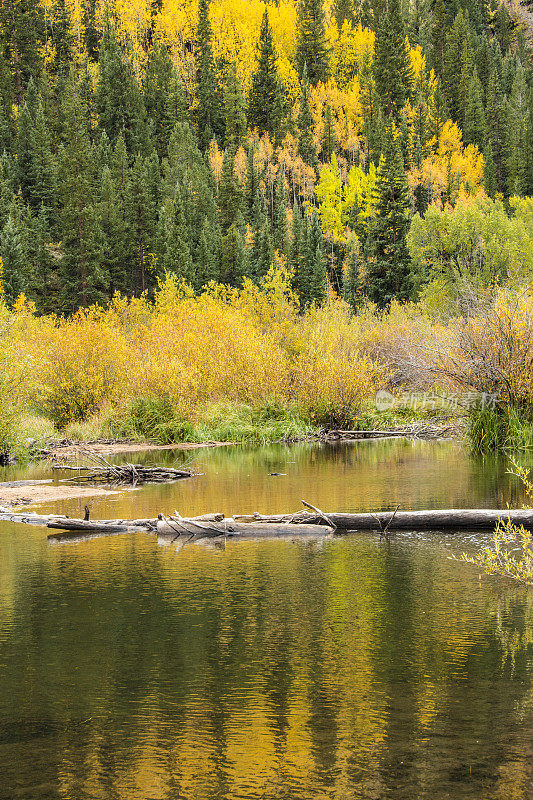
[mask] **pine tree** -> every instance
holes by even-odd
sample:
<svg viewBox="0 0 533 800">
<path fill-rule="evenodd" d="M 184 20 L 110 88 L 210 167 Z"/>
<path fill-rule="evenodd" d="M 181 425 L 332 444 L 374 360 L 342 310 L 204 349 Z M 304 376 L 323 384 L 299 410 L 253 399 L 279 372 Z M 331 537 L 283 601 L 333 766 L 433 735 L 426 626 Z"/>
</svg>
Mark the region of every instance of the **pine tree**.
<svg viewBox="0 0 533 800">
<path fill-rule="evenodd" d="M 299 0 L 297 10 L 297 39 L 295 59 L 297 71 L 301 75 L 305 67 L 307 71 L 308 80 L 314 87 L 319 82 L 325 83 L 328 77 L 328 69 L 329 49 L 326 37 L 323 5 L 321 0 Z"/>
<path fill-rule="evenodd" d="M 236 286 L 241 282 L 244 277 L 250 277 L 252 272 L 246 251 L 244 233 L 244 220 L 240 214 L 232 224 L 222 239 L 221 246 L 221 264 L 222 280 L 227 284 Z"/>
<path fill-rule="evenodd" d="M 200 289 L 205 285 L 211 281 L 219 282 L 226 279 L 225 275 L 221 275 L 221 263 L 220 265 L 222 243 L 220 233 L 220 229 L 211 219 L 205 219 L 203 224 L 197 252 L 197 261 L 195 269 L 195 288 Z"/>
<path fill-rule="evenodd" d="M 131 173 L 131 177 L 127 213 L 134 251 L 134 271 L 132 276 L 132 292 L 139 295 L 148 289 L 153 288 L 154 279 L 153 270 L 153 238 L 155 233 L 156 219 L 156 210 L 149 190 L 147 165 L 140 153 L 136 158 Z"/>
<path fill-rule="evenodd" d="M 31 176 L 32 168 L 32 133 L 34 123 L 26 102 L 21 111 L 18 121 L 18 131 L 15 145 L 17 158 L 16 163 L 17 180 L 24 201 L 29 203 L 30 199 L 31 187 L 32 180 Z"/>
<path fill-rule="evenodd" d="M 52 153 L 49 128 L 41 101 L 36 112 L 35 121 L 30 133 L 30 161 L 28 197 L 31 206 L 37 213 L 43 208 L 49 222 L 55 227 L 55 216 L 57 201 L 57 185 L 56 164 Z"/>
<path fill-rule="evenodd" d="M 276 118 L 279 112 L 276 108 L 279 79 L 272 30 L 270 26 L 267 8 L 265 6 L 257 50 L 257 67 L 253 75 L 248 104 L 248 120 L 251 128 L 256 128 L 260 134 L 267 133 L 273 139 L 276 128 Z"/>
<path fill-rule="evenodd" d="M 181 84 L 167 48 L 157 37 L 148 53 L 148 59 L 145 72 L 143 98 L 145 109 L 152 128 L 152 136 L 158 153 L 161 158 L 165 155 L 170 135 L 176 123 L 183 120 L 185 115 L 185 104 Z"/>
<path fill-rule="evenodd" d="M 166 228 L 164 232 L 164 248 L 162 262 L 163 269 L 176 275 L 192 285 L 194 278 L 193 266 L 189 243 L 190 239 L 190 233 L 185 218 L 181 187 L 177 184 L 174 199 L 166 202 Z"/>
<path fill-rule="evenodd" d="M 282 166 L 279 171 L 276 183 L 274 211 L 274 236 L 273 243 L 276 250 L 281 254 L 288 255 L 288 235 L 287 212 L 287 205 L 285 181 L 285 173 Z"/>
<path fill-rule="evenodd" d="M 86 111 L 72 84 L 64 99 L 64 114 L 69 123 L 71 134 L 61 153 L 59 183 L 62 206 L 60 216 L 63 254 L 61 264 L 62 297 L 61 304 L 64 311 L 72 311 L 80 305 L 87 306 L 96 302 L 104 302 L 109 277 L 102 268 L 102 237 L 95 200 L 97 195 L 96 154 L 91 145 L 86 123 Z"/>
<path fill-rule="evenodd" d="M 130 61 L 119 45 L 114 29 L 108 25 L 104 30 L 100 47 L 99 61 L 100 77 L 97 89 L 97 107 L 100 125 L 106 132 L 113 146 L 122 132 L 128 152 L 136 154 L 143 145 L 145 109 L 139 87 Z"/>
<path fill-rule="evenodd" d="M 109 282 L 109 292 L 111 296 L 117 291 L 128 295 L 131 290 L 131 265 L 133 258 L 131 251 L 131 238 L 128 225 L 110 168 L 105 165 L 101 175 L 99 186 L 97 211 L 98 221 L 102 236 L 102 266 L 108 276 Z"/>
<path fill-rule="evenodd" d="M 497 192 L 504 192 L 507 185 L 507 173 L 506 144 L 508 140 L 507 129 L 507 114 L 505 100 L 502 95 L 497 71 L 495 68 L 491 74 L 487 91 L 486 110 L 487 141 L 486 146 L 490 143 L 490 151 L 494 166 L 494 178 Z"/>
<path fill-rule="evenodd" d="M 28 262 L 30 266 L 27 292 L 41 313 L 54 313 L 56 309 L 56 298 L 60 288 L 57 273 L 57 268 L 55 260 L 52 256 L 49 247 L 52 237 L 46 211 L 43 205 L 37 215 L 31 218 L 29 227 L 28 246 Z"/>
<path fill-rule="evenodd" d="M 206 151 L 213 137 L 223 138 L 224 130 L 222 108 L 219 98 L 220 94 L 216 72 L 212 46 L 213 35 L 209 17 L 209 0 L 200 0 L 197 33 L 196 60 L 197 67 L 198 103 L 197 119 L 199 144 L 202 151 Z"/>
<path fill-rule="evenodd" d="M 313 136 L 314 124 L 313 117 L 311 112 L 309 94 L 309 84 L 307 76 L 307 68 L 304 66 L 301 83 L 300 106 L 297 119 L 298 133 L 298 155 L 307 163 L 316 168 L 318 161 Z"/>
<path fill-rule="evenodd" d="M 239 183 L 235 174 L 234 162 L 235 154 L 233 150 L 226 149 L 223 160 L 219 194 L 219 205 L 222 230 L 225 233 L 234 222 L 237 214 L 241 210 L 242 204 L 242 192 Z"/>
<path fill-rule="evenodd" d="M 528 150 L 528 139 L 531 134 L 531 130 L 528 125 L 528 98 L 529 92 L 527 87 L 525 71 L 521 65 L 516 73 L 507 107 L 507 126 L 508 136 L 506 141 L 507 189 L 509 194 L 524 194 L 527 186 Z"/>
<path fill-rule="evenodd" d="M 347 247 L 346 264 L 343 277 L 342 294 L 343 298 L 350 306 L 355 313 L 361 302 L 361 284 L 359 246 L 357 239 L 349 241 Z"/>
<path fill-rule="evenodd" d="M 357 23 L 353 0 L 334 0 L 332 10 L 339 30 L 341 30 L 345 21 L 349 22 L 352 27 L 355 27 Z"/>
<path fill-rule="evenodd" d="M 399 145 L 390 132 L 386 149 L 380 161 L 373 198 L 376 216 L 369 232 L 369 250 L 370 256 L 364 277 L 364 286 L 368 297 L 380 306 L 385 306 L 394 298 L 405 301 L 410 295 L 410 259 L 406 243 L 406 238 L 410 224 L 408 213 L 410 203 L 408 186 Z"/>
<path fill-rule="evenodd" d="M 399 0 L 389 0 L 387 12 L 381 15 L 376 32 L 375 50 L 373 68 L 377 93 L 384 113 L 388 115 L 392 114 L 397 118 L 406 101 L 410 96 L 413 87 L 414 77 L 405 37 L 405 28 Z"/>
<path fill-rule="evenodd" d="M 43 11 L 43 6 L 35 0 L 3 0 L 0 4 L 0 28 L 2 32 L 2 45 L 5 56 L 10 64 L 16 101 L 21 106 L 25 88 L 30 78 L 37 75 L 40 67 L 44 28 Z"/>
<path fill-rule="evenodd" d="M 318 214 L 314 210 L 307 221 L 305 242 L 304 261 L 305 274 L 302 282 L 305 288 L 302 299 L 305 304 L 314 303 L 318 305 L 322 303 L 325 297 L 327 279 L 326 264 L 323 247 L 323 239 Z"/>
<path fill-rule="evenodd" d="M 443 76 L 443 86 L 449 110 L 453 119 L 463 126 L 469 77 L 472 71 L 472 60 L 473 56 L 470 30 L 467 17 L 465 18 L 463 12 L 459 10 L 447 38 Z"/>
<path fill-rule="evenodd" d="M 28 232 L 23 219 L 15 204 L 13 204 L 11 212 L 0 234 L 0 254 L 3 266 L 2 275 L 2 284 L 7 302 L 10 306 L 21 293 L 27 291 L 29 281 L 28 266 Z"/>
<path fill-rule="evenodd" d="M 56 0 L 52 19 L 51 30 L 51 39 L 55 52 L 56 59 L 54 67 L 56 72 L 64 71 L 68 72 L 69 67 L 74 53 L 75 42 L 70 27 L 70 15 L 65 0 Z"/>
<path fill-rule="evenodd" d="M 485 112 L 483 102 L 483 90 L 478 76 L 476 67 L 474 66 L 470 79 L 468 87 L 463 132 L 465 144 L 477 144 L 481 147 L 485 139 L 486 131 Z"/>
<path fill-rule="evenodd" d="M 235 154 L 238 148 L 244 143 L 246 134 L 246 116 L 244 108 L 244 99 L 241 85 L 238 77 L 236 64 L 232 63 L 229 67 L 224 96 L 225 116 L 225 140 L 226 148 Z"/>
</svg>

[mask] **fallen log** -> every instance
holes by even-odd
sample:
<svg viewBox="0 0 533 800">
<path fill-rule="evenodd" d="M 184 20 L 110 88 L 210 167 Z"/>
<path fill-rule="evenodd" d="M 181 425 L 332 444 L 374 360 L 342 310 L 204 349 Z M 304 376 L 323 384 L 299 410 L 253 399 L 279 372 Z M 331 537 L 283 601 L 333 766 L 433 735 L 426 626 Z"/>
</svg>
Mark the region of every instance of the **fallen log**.
<svg viewBox="0 0 533 800">
<path fill-rule="evenodd" d="M 232 518 L 225 518 L 221 521 L 214 521 L 206 522 L 196 519 L 177 517 L 161 517 L 157 522 L 157 536 L 184 537 L 197 536 L 203 538 L 227 537 L 252 538 L 269 538 L 288 537 L 292 535 L 303 536 L 323 536 L 334 532 L 331 527 L 319 524 L 277 524 L 258 522 L 241 523 Z"/>
<path fill-rule="evenodd" d="M 441 510 L 397 511 L 384 511 L 372 513 L 328 513 L 328 518 L 336 528 L 336 533 L 352 531 L 383 531 L 387 525 L 389 530 L 404 530 L 416 532 L 424 531 L 493 530 L 500 519 L 506 521 L 510 519 L 513 524 L 520 525 L 529 530 L 533 530 L 533 509 L 445 509 Z M 305 511 L 293 514 L 275 515 L 235 515 L 234 520 L 246 524 L 261 522 L 268 524 L 320 524 L 321 516 Z"/>
<path fill-rule="evenodd" d="M 338 440 L 351 440 L 370 439 L 393 438 L 410 438 L 427 439 L 448 438 L 456 433 L 456 427 L 448 424 L 435 425 L 424 423 L 414 423 L 410 425 L 387 429 L 346 430 L 340 429 L 327 429 L 320 435 L 325 441 Z"/>
<path fill-rule="evenodd" d="M 206 514 L 196 517 L 184 518 L 179 515 L 127 520 L 82 520 L 54 514 L 42 515 L 31 512 L 16 513 L 0 507 L 0 521 L 4 521 L 43 526 L 57 531 L 68 532 L 74 535 L 113 535 L 122 533 L 139 532 L 186 539 L 191 537 L 202 538 L 232 537 L 247 538 L 275 538 L 279 537 L 341 535 L 353 531 L 369 531 L 383 533 L 398 531 L 492 531 L 500 520 L 510 521 L 529 530 L 533 530 L 533 509 L 453 509 L 410 511 L 383 511 L 372 513 L 346 513 L 314 511 L 300 511 L 292 514 L 262 515 L 257 513 L 250 515 L 235 515 L 226 519 L 222 513 Z M 54 534 L 50 538 L 60 539 L 64 534 Z"/>
</svg>

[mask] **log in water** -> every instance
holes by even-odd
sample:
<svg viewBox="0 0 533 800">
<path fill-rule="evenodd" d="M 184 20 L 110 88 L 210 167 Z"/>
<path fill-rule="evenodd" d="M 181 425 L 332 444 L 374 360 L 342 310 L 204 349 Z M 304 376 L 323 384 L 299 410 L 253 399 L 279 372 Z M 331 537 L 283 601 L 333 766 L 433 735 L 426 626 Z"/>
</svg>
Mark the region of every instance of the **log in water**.
<svg viewBox="0 0 533 800">
<path fill-rule="evenodd" d="M 292 535 L 305 536 L 327 535 L 333 533 L 340 535 L 353 531 L 389 532 L 394 531 L 443 531 L 448 532 L 464 530 L 491 531 L 501 519 L 533 531 L 533 509 L 456 509 L 363 513 L 313 512 L 303 511 L 292 514 L 274 515 L 235 515 L 226 519 L 222 513 L 206 514 L 192 518 L 183 518 L 177 515 L 150 519 L 114 520 L 95 520 L 89 521 L 56 515 L 41 515 L 30 512 L 15 513 L 5 509 L 0 509 L 0 521 L 6 521 L 45 526 L 52 529 L 83 534 L 112 534 L 134 532 L 158 533 L 163 535 L 212 537 L 233 536 L 240 538 L 273 538 Z"/>
</svg>

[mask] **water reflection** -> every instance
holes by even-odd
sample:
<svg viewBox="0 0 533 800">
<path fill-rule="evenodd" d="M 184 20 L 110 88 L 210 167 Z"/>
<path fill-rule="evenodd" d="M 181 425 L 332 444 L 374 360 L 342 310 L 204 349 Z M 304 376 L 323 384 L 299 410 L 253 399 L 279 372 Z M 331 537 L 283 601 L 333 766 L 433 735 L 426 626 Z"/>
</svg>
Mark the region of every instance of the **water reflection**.
<svg viewBox="0 0 533 800">
<path fill-rule="evenodd" d="M 255 798 L 302 800 L 405 800 L 409 798 L 520 800 L 533 797 L 531 769 L 533 637 L 531 594 L 501 581 L 480 581 L 469 566 L 447 559 L 448 554 L 479 543 L 481 537 L 398 536 L 386 544 L 371 534 L 314 542 L 228 542 L 224 551 L 188 546 L 177 555 L 158 546 L 156 538 L 139 534 L 50 547 L 42 530 L 0 526 L 0 798 L 85 800 L 247 800 Z M 229 501 L 231 483 L 246 511 L 263 495 L 273 503 L 281 496 L 289 508 L 314 474 L 316 495 L 326 490 L 339 497 L 353 485 L 355 467 L 361 478 L 345 502 L 363 508 L 378 484 L 370 462 L 334 451 L 329 454 L 273 449 L 263 462 L 259 453 L 210 452 L 208 481 L 173 486 L 168 501 L 192 511 L 205 510 L 211 481 L 219 470 L 217 508 Z M 482 474 L 457 459 L 460 478 L 453 482 L 450 453 L 433 472 L 449 471 L 452 497 L 476 487 L 490 496 L 493 477 L 483 486 Z M 121 516 L 130 506 L 139 515 L 161 503 L 160 486 L 108 503 Z M 424 451 L 407 458 L 401 449 L 384 453 L 384 465 L 403 458 L 404 478 L 394 477 L 407 493 Z M 264 475 L 278 466 L 283 453 L 298 464 L 293 487 Z M 435 480 L 429 489 L 446 504 L 445 488 Z"/>
</svg>

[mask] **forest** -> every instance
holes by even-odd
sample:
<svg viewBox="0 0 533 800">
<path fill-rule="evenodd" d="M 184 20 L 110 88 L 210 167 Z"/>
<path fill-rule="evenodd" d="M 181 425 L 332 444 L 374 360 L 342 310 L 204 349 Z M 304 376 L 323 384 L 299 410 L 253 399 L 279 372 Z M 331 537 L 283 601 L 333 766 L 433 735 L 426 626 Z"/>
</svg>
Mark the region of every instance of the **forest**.
<svg viewBox="0 0 533 800">
<path fill-rule="evenodd" d="M 352 424 L 357 409 L 380 388 L 410 386 L 503 391 L 512 408 L 530 409 L 529 362 L 523 343 L 533 305 L 528 289 L 533 269 L 533 83 L 528 8 L 475 0 L 333 0 L 283 0 L 267 5 L 259 0 L 187 0 L 120 0 L 4 0 L 0 9 L 0 227 L 3 405 L 16 415 L 21 406 L 46 415 L 61 429 L 118 403 L 165 402 L 176 436 L 185 436 L 201 404 L 227 400 L 247 404 L 288 404 L 316 424 Z M 478 355 L 479 330 L 493 330 L 490 348 Z M 483 363 L 474 375 L 467 347 L 471 345 Z M 467 319 L 471 337 L 458 336 L 457 319 Z M 453 339 L 454 366 L 443 364 Z M 439 347 L 430 349 L 428 337 L 439 334 Z"/>
<path fill-rule="evenodd" d="M 503 5 L 476 0 L 422 0 L 404 5 L 398 0 L 337 0 L 328 8 L 319 0 L 283 0 L 268 6 L 258 0 L 202 0 L 178 6 L 170 0 L 72 1 L 4 0 L 0 13 L 3 49 L 0 53 L 0 249 L 5 297 L 9 305 L 23 292 L 41 313 L 66 313 L 111 299 L 118 292 L 129 297 L 153 293 L 159 279 L 170 271 L 198 291 L 211 281 L 239 287 L 244 277 L 257 281 L 276 265 L 290 268 L 301 305 L 324 300 L 329 287 L 355 307 L 366 298 L 384 308 L 392 299 L 411 300 L 432 280 L 500 281 L 531 266 L 531 209 L 517 198 L 533 194 L 533 76 L 526 32 Z M 512 245 L 494 264 L 486 253 L 491 232 Z M 481 227 L 480 242 L 469 241 L 470 226 Z M 455 251 L 471 250 L 463 260 Z"/>
</svg>

